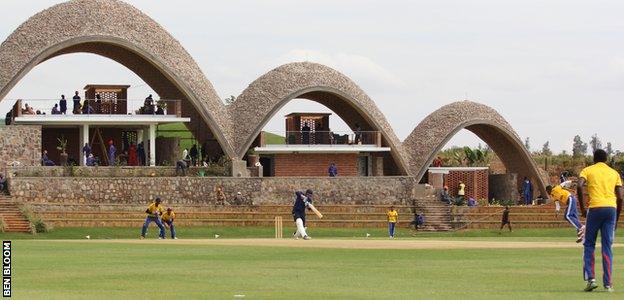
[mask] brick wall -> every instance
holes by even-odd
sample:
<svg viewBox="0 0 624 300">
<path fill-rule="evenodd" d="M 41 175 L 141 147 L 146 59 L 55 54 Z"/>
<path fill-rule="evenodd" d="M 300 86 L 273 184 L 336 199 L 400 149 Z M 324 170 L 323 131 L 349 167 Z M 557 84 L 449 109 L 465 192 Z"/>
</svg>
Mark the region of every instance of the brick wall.
<svg viewBox="0 0 624 300">
<path fill-rule="evenodd" d="M 19 161 L 22 165 L 29 166 L 42 165 L 40 164 L 41 152 L 41 126 L 10 125 L 0 127 L 0 166 L 3 167 L 8 163 L 15 161 Z"/>
<path fill-rule="evenodd" d="M 352 153 L 342 154 L 279 154 L 275 155 L 275 177 L 281 177 L 306 176 L 321 177 L 328 176 L 328 167 L 333 162 L 337 165 L 338 171 L 338 176 L 357 176 L 357 154 Z"/>
<path fill-rule="evenodd" d="M 457 194 L 460 180 L 465 184 L 465 194 L 466 198 L 472 197 L 475 199 L 488 199 L 488 169 L 483 170 L 465 171 L 450 171 L 444 178 L 445 185 L 449 186 L 449 191 L 451 195 L 456 196 Z"/>
</svg>

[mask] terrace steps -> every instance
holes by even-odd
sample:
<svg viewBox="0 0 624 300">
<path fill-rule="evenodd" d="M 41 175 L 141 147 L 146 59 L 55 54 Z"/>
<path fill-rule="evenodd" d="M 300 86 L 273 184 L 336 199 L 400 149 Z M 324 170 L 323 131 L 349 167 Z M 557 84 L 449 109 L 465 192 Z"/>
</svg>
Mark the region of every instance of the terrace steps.
<svg viewBox="0 0 624 300">
<path fill-rule="evenodd" d="M 20 210 L 16 202 L 9 196 L 4 194 L 0 194 L 0 217 L 2 217 L 5 223 L 5 232 L 18 232 L 31 233 L 31 226 L 29 222 Z"/>
</svg>

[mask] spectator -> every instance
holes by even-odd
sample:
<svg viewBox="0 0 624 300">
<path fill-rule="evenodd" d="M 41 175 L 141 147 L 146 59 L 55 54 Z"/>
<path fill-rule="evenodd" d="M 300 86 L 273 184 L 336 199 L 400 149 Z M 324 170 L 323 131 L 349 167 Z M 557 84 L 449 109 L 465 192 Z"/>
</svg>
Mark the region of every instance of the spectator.
<svg viewBox="0 0 624 300">
<path fill-rule="evenodd" d="M 113 140 L 109 140 L 108 158 L 109 166 L 114 166 L 116 161 L 116 149 L 114 145 Z"/>
<path fill-rule="evenodd" d="M 81 104 L 81 98 L 78 91 L 75 91 L 75 94 L 73 98 L 73 114 L 80 114 Z"/>
<path fill-rule="evenodd" d="M 333 161 L 328 168 L 329 177 L 337 177 L 338 173 L 338 171 L 337 167 Z"/>
<path fill-rule="evenodd" d="M 208 162 L 207 153 L 208 145 L 207 147 L 207 142 L 205 141 L 202 146 L 201 149 L 201 160 L 205 162 Z"/>
<path fill-rule="evenodd" d="M 139 143 L 137 148 L 138 158 L 138 162 L 140 166 L 145 166 L 146 164 L 146 155 L 143 142 Z"/>
<path fill-rule="evenodd" d="M 389 236 L 392 240 L 393 239 L 395 235 L 395 230 L 396 224 L 398 221 L 398 212 L 396 211 L 394 206 L 391 206 L 389 210 L 387 212 L 388 228 Z"/>
<path fill-rule="evenodd" d="M 241 192 L 237 192 L 236 196 L 234 197 L 233 204 L 236 205 L 242 205 L 246 202 L 245 201 L 244 197 L 243 197 Z"/>
<path fill-rule="evenodd" d="M 55 163 L 51 160 L 48 157 L 47 152 L 48 154 L 47 150 L 44 150 L 42 154 L 42 156 L 41 161 L 43 166 L 55 166 Z"/>
<path fill-rule="evenodd" d="M 102 113 L 102 101 L 101 96 L 98 92 L 95 96 L 95 113 L 100 114 Z"/>
<path fill-rule="evenodd" d="M 509 217 L 509 206 L 505 206 L 505 208 L 502 215 L 501 225 L 499 231 L 499 235 L 505 225 L 508 225 L 510 233 L 512 231 L 511 224 Z"/>
<path fill-rule="evenodd" d="M 176 234 L 175 228 L 173 223 L 175 218 L 175 214 L 172 209 L 173 208 L 167 208 L 166 212 L 162 215 L 162 221 L 164 225 L 170 229 L 172 239 L 177 239 Z"/>
<path fill-rule="evenodd" d="M 354 140 L 355 144 L 361 144 L 362 140 L 362 129 L 358 122 L 357 124 L 356 122 L 355 127 L 355 133 L 354 131 L 355 136 Z"/>
<path fill-rule="evenodd" d="M 82 114 L 92 114 L 94 113 L 94 109 L 93 108 L 88 102 L 88 100 L 85 100 L 82 107 Z"/>
<path fill-rule="evenodd" d="M 97 164 L 96 165 L 96 160 L 93 154 L 91 153 L 90 153 L 86 160 L 86 165 L 89 166 L 96 166 Z"/>
<path fill-rule="evenodd" d="M 56 103 L 52 109 L 51 114 L 56 115 L 61 114 L 61 113 L 58 107 L 58 103 L 57 105 Z"/>
<path fill-rule="evenodd" d="M 526 177 L 524 177 L 524 180 L 522 186 L 522 192 L 525 204 L 526 205 L 531 205 L 532 203 L 533 189 L 531 181 Z"/>
<path fill-rule="evenodd" d="M 457 195 L 457 201 L 458 205 L 463 205 L 465 198 L 465 185 L 464 183 L 460 181 L 459 184 Z"/>
<path fill-rule="evenodd" d="M 67 100 L 65 99 L 65 95 L 61 95 L 61 98 L 59 102 L 60 109 L 60 113 L 62 114 L 66 114 L 67 108 Z"/>
<path fill-rule="evenodd" d="M 154 104 L 153 98 L 151 94 L 145 99 L 144 103 L 145 111 L 146 114 L 153 114 L 155 113 Z"/>
<path fill-rule="evenodd" d="M 310 144 L 310 135 L 311 127 L 307 124 L 309 123 L 305 122 L 304 125 L 301 130 L 302 132 L 302 144 Z"/>
<path fill-rule="evenodd" d="M 477 202 L 473 197 L 469 197 L 467 204 L 470 207 L 475 207 L 477 206 Z"/>
<path fill-rule="evenodd" d="M 433 161 L 432 166 L 435 167 L 442 167 L 442 160 L 440 156 L 436 157 Z"/>
<path fill-rule="evenodd" d="M 31 107 L 27 104 L 25 104 L 25 108 L 22 111 L 23 114 L 31 115 L 35 115 L 36 114 L 32 107 Z"/>
<path fill-rule="evenodd" d="M 189 157 L 189 152 L 187 148 L 186 147 L 183 151 L 182 156 L 182 160 L 190 160 Z"/>
<path fill-rule="evenodd" d="M 182 176 L 186 176 L 186 171 L 188 168 L 188 166 L 185 160 L 178 160 L 176 163 L 176 176 L 180 175 L 181 174 Z"/>
<path fill-rule="evenodd" d="M 92 149 L 89 145 L 88 143 L 85 143 L 82 149 L 83 155 L 84 153 L 85 160 L 86 162 L 86 158 L 88 158 L 92 151 Z"/>
<path fill-rule="evenodd" d="M 414 215 L 414 219 L 411 223 L 412 226 L 414 226 L 414 229 L 417 230 L 422 226 L 423 226 L 425 221 L 424 216 L 423 214 L 419 213 L 415 213 Z"/>
<path fill-rule="evenodd" d="M 128 165 L 131 166 L 137 166 L 138 164 L 137 155 L 137 151 L 136 146 L 132 143 L 131 142 L 128 153 Z"/>
<path fill-rule="evenodd" d="M 7 189 L 7 181 L 3 174 L 1 172 L 0 174 L 0 193 L 2 193 L 6 191 Z"/>
<path fill-rule="evenodd" d="M 225 200 L 225 195 L 223 191 L 222 187 L 218 186 L 215 188 L 216 200 L 216 204 L 219 205 L 227 205 L 226 201 Z"/>
<path fill-rule="evenodd" d="M 198 153 L 197 145 L 195 144 L 193 144 L 190 150 L 191 165 L 194 166 L 198 165 L 197 164 L 199 152 Z"/>
<path fill-rule="evenodd" d="M 449 195 L 448 186 L 444 186 L 442 191 L 440 193 L 440 201 L 450 205 L 453 202 L 451 196 Z"/>
</svg>

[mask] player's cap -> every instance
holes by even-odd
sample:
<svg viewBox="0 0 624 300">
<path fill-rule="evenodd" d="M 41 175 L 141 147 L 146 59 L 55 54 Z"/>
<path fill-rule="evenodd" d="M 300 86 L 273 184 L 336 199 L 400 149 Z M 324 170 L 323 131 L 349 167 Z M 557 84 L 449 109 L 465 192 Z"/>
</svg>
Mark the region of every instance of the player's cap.
<svg viewBox="0 0 624 300">
<path fill-rule="evenodd" d="M 314 192 L 310 189 L 307 189 L 306 192 L 306 194 L 308 194 L 312 195 L 313 193 Z"/>
<path fill-rule="evenodd" d="M 172 209 L 173 208 L 169 207 L 168 206 L 167 211 L 172 211 Z"/>
<path fill-rule="evenodd" d="M 160 197 L 156 197 L 155 200 L 157 202 L 158 202 L 162 201 Z"/>
</svg>

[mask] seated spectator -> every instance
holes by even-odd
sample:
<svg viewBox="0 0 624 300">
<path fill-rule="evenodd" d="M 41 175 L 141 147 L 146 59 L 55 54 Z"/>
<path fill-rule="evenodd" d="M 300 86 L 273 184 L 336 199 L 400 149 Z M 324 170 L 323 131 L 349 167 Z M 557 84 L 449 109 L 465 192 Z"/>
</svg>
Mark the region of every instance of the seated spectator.
<svg viewBox="0 0 624 300">
<path fill-rule="evenodd" d="M 58 103 L 57 105 L 56 103 L 52 109 L 51 114 L 56 115 L 61 114 L 61 113 L 58 107 Z"/>
<path fill-rule="evenodd" d="M 180 174 L 181 172 L 182 176 L 186 176 L 186 170 L 188 169 L 188 165 L 185 160 L 178 160 L 176 163 L 176 167 L 175 172 L 176 170 L 176 176 Z"/>
<path fill-rule="evenodd" d="M 27 104 L 25 104 L 25 108 L 22 111 L 23 114 L 31 115 L 35 115 L 36 114 L 32 107 L 31 107 Z"/>
<path fill-rule="evenodd" d="M 94 110 L 92 106 L 87 102 L 89 101 L 85 101 L 82 107 L 82 114 L 94 114 Z"/>
<path fill-rule="evenodd" d="M 232 204 L 237 205 L 242 205 L 246 202 L 245 201 L 244 197 L 243 197 L 241 192 L 237 192 L 237 195 L 235 196 Z"/>
<path fill-rule="evenodd" d="M 90 153 L 86 160 L 86 165 L 89 166 L 96 166 L 97 164 L 96 160 L 93 154 L 91 153 Z"/>
<path fill-rule="evenodd" d="M 414 229 L 417 230 L 424 225 L 425 219 L 424 220 L 424 215 L 421 213 L 416 213 L 412 222 L 411 223 L 412 226 L 414 226 Z"/>
<path fill-rule="evenodd" d="M 470 207 L 475 207 L 477 206 L 477 202 L 474 198 L 470 197 L 468 200 L 467 205 Z"/>
<path fill-rule="evenodd" d="M 0 193 L 4 192 L 7 188 L 7 181 L 6 179 L 2 173 L 0 173 Z"/>
<path fill-rule="evenodd" d="M 447 204 L 451 204 L 453 202 L 451 197 L 449 194 L 448 190 L 448 186 L 444 186 L 443 190 L 440 193 L 440 201 L 441 201 Z"/>
<path fill-rule="evenodd" d="M 44 150 L 42 155 L 41 162 L 43 166 L 55 166 L 55 163 L 51 160 L 48 158 L 47 154 L 47 150 Z"/>
</svg>

